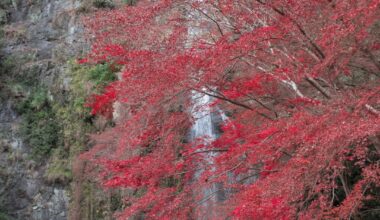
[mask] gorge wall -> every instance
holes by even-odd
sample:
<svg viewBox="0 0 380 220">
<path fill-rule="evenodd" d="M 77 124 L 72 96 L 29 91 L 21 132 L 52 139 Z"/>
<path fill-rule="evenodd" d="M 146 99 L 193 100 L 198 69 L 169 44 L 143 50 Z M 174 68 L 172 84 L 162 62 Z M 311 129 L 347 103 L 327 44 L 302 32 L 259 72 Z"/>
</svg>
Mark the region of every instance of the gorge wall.
<svg viewBox="0 0 380 220">
<path fill-rule="evenodd" d="M 73 64 L 75 59 L 88 49 L 83 34 L 82 15 L 92 10 L 96 10 L 94 1 L 90 0 L 1 0 L 0 5 L 0 27 L 1 31 L 0 70 L 0 219 L 34 219 L 38 220 L 89 219 L 110 219 L 111 213 L 105 208 L 110 206 L 111 198 L 96 188 L 94 184 L 75 181 L 71 167 L 75 158 L 86 145 L 85 129 L 76 129 L 69 120 L 89 121 L 88 130 L 95 129 L 90 118 L 81 118 L 84 114 L 73 115 L 67 111 L 72 111 L 73 104 L 73 100 L 78 101 L 73 93 L 73 80 L 78 79 L 76 87 L 78 92 L 84 87 L 85 79 L 80 74 L 87 72 L 77 67 L 78 72 L 76 78 L 72 76 Z M 76 214 L 69 214 L 69 209 L 75 210 Z M 84 111 L 83 106 L 79 106 L 80 111 Z M 84 127 L 80 123 L 77 127 Z M 106 7 L 111 5 L 98 5 Z"/>
</svg>

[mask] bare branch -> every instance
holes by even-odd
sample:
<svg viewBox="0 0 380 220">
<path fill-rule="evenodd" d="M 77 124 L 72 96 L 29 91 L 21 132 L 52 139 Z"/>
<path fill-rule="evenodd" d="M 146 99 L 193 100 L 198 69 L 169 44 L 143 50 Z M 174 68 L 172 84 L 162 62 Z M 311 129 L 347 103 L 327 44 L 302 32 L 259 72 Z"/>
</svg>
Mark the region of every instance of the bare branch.
<svg viewBox="0 0 380 220">
<path fill-rule="evenodd" d="M 375 109 L 375 108 L 368 104 L 365 105 L 365 106 L 367 110 L 374 114 L 378 116 L 380 116 L 380 111 Z"/>
<path fill-rule="evenodd" d="M 224 34 L 219 23 L 209 15 L 200 9 L 197 8 L 196 10 L 212 21 L 212 22 L 216 24 L 217 27 L 219 32 L 221 35 L 222 36 L 224 36 Z"/>
<path fill-rule="evenodd" d="M 331 99 L 331 95 L 315 80 L 312 77 L 308 76 L 307 75 L 306 79 L 309 83 L 322 93 L 326 98 Z"/>
</svg>

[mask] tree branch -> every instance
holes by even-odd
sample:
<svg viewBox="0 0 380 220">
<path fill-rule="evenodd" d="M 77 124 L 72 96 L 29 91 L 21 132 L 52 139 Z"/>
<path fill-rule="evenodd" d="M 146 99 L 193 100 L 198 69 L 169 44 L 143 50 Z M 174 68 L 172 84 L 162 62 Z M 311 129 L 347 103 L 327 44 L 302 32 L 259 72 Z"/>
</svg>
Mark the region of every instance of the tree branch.
<svg viewBox="0 0 380 220">
<path fill-rule="evenodd" d="M 261 101 L 259 99 L 252 96 L 248 94 L 247 95 L 248 97 L 256 102 L 261 106 L 270 111 L 274 113 L 276 118 L 278 118 L 278 113 L 273 109 L 275 108 L 271 108 L 266 105 Z"/>
<path fill-rule="evenodd" d="M 331 95 L 315 80 L 312 77 L 308 76 L 307 75 L 306 79 L 309 83 L 322 93 L 326 98 L 331 99 Z"/>
<path fill-rule="evenodd" d="M 375 108 L 368 104 L 365 105 L 365 106 L 367 110 L 371 112 L 373 114 L 377 116 L 380 116 L 380 111 L 375 109 Z"/>
<path fill-rule="evenodd" d="M 196 91 L 212 97 L 225 101 L 230 103 L 244 108 L 249 110 L 257 112 L 259 115 L 263 117 L 272 121 L 276 120 L 267 115 L 263 113 L 259 112 L 256 110 L 245 104 L 229 99 L 223 96 L 221 96 L 215 95 L 204 91 L 193 89 Z"/>
<path fill-rule="evenodd" d="M 207 14 L 200 9 L 196 8 L 197 12 L 198 11 L 213 22 L 214 23 L 215 23 L 218 29 L 218 30 L 222 37 L 223 35 L 224 37 L 224 34 L 221 28 L 221 27 L 217 21 Z"/>
<path fill-rule="evenodd" d="M 284 12 L 272 5 L 269 5 L 264 2 L 260 0 L 255 0 L 259 3 L 263 5 L 269 6 L 270 8 L 280 15 L 284 17 L 288 17 L 295 25 L 297 28 L 301 33 L 308 41 L 311 45 L 317 52 L 321 59 L 324 59 L 325 57 L 324 53 L 323 52 L 315 42 L 310 38 L 306 32 L 298 22 L 293 18 L 285 14 Z"/>
<path fill-rule="evenodd" d="M 206 179 L 206 181 L 213 179 L 214 179 L 228 173 L 229 172 L 230 172 L 240 167 L 245 161 L 242 161 L 240 162 L 235 166 L 231 168 L 230 169 L 218 174 L 214 176 L 212 176 Z"/>
<path fill-rule="evenodd" d="M 342 174 L 339 174 L 339 179 L 340 179 L 342 183 L 343 189 L 346 195 L 347 198 L 348 196 L 350 191 L 349 190 L 345 180 L 344 181 L 344 176 L 343 178 Z"/>
<path fill-rule="evenodd" d="M 271 173 L 279 172 L 279 170 L 262 170 L 259 172 L 255 173 L 251 175 L 249 175 L 243 178 L 238 181 L 239 183 L 243 182 L 251 177 L 253 177 L 259 174 L 264 172 Z"/>
</svg>

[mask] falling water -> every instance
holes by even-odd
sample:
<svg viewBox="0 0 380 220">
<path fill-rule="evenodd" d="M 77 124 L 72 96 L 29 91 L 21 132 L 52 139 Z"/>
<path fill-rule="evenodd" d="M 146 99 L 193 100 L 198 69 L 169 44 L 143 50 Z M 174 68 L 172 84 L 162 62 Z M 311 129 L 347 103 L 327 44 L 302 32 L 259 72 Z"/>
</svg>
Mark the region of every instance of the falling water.
<svg viewBox="0 0 380 220">
<path fill-rule="evenodd" d="M 217 124 L 220 122 L 225 120 L 225 115 L 218 109 L 210 107 L 213 98 L 200 92 L 193 91 L 191 99 L 192 98 L 193 105 L 191 110 L 191 114 L 194 119 L 194 123 L 191 130 L 191 139 L 195 142 L 199 139 L 203 139 L 203 144 L 206 146 L 216 139 L 218 138 Z M 194 197 L 201 200 L 197 201 L 198 205 L 195 211 L 196 215 L 195 218 L 200 220 L 215 219 L 218 215 L 216 207 L 219 202 L 225 199 L 224 193 L 221 184 L 215 183 L 206 186 L 202 186 L 194 192 Z M 202 17 L 199 13 L 192 11 L 187 15 L 190 20 L 192 20 L 188 27 L 187 40 L 185 44 L 186 48 L 191 48 L 196 39 L 202 37 L 203 30 L 199 28 Z M 214 159 L 217 153 L 213 152 L 208 152 L 206 153 L 201 153 L 201 161 L 205 161 L 205 163 L 200 163 L 194 176 L 194 183 L 196 184 L 202 174 L 205 170 L 205 166 L 207 166 L 207 170 L 216 171 L 217 167 L 215 166 Z M 198 149 L 199 152 L 206 149 Z M 219 113 L 221 114 L 215 114 L 215 112 Z"/>
<path fill-rule="evenodd" d="M 216 134 L 214 131 L 212 123 L 211 112 L 210 104 L 211 102 L 211 97 L 207 95 L 197 92 L 194 91 L 192 95 L 193 104 L 192 115 L 196 120 L 192 128 L 192 137 L 195 138 L 203 137 L 207 137 L 207 141 L 209 142 L 216 139 Z"/>
<path fill-rule="evenodd" d="M 210 96 L 197 92 L 193 92 L 192 97 L 193 102 L 192 115 L 195 120 L 192 129 L 192 140 L 202 139 L 205 146 L 217 138 L 219 134 L 216 128 L 218 121 L 222 120 L 226 117 L 222 114 L 215 114 L 210 106 L 212 99 Z M 195 197 L 199 199 L 200 196 L 202 198 L 196 202 L 198 202 L 196 213 L 196 219 L 214 219 L 218 216 L 216 208 L 219 202 L 224 200 L 225 196 L 223 190 L 222 185 L 218 183 L 213 183 L 202 187 L 195 193 Z M 212 171 L 216 171 L 217 168 L 214 162 L 214 159 L 217 153 L 211 151 L 206 153 L 201 153 L 201 160 L 206 162 L 198 165 L 198 169 L 194 176 L 195 181 L 199 180 L 201 174 L 205 171 L 205 167 Z M 206 149 L 198 149 L 198 151 L 203 151 Z"/>
</svg>

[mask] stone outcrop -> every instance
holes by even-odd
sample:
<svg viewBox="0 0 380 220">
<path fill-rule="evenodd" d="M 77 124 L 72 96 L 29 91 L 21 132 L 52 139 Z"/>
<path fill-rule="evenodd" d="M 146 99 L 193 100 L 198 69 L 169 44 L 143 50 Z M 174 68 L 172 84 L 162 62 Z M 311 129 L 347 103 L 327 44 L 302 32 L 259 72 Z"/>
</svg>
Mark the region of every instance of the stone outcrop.
<svg viewBox="0 0 380 220">
<path fill-rule="evenodd" d="M 69 196 L 69 185 L 47 182 L 44 177 L 48 164 L 48 158 L 37 160 L 31 158 L 31 151 L 27 143 L 24 143 L 19 131 L 19 127 L 22 119 L 15 111 L 15 107 L 20 98 L 27 96 L 33 86 L 45 86 L 53 99 L 64 95 L 67 85 L 60 83 L 70 81 L 65 75 L 67 60 L 74 58 L 87 49 L 83 39 L 80 9 L 83 5 L 83 1 L 75 0 L 2 0 L 0 7 L 0 23 L 3 35 L 0 56 L 1 62 L 13 67 L 12 71 L 6 71 L 4 65 L 0 77 L 0 189 L 0 219 L 10 219 L 61 220 L 68 218 Z M 23 81 L 25 87 L 18 89 L 17 81 Z"/>
</svg>

